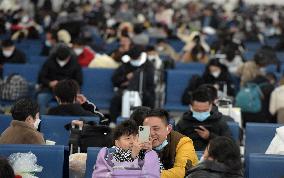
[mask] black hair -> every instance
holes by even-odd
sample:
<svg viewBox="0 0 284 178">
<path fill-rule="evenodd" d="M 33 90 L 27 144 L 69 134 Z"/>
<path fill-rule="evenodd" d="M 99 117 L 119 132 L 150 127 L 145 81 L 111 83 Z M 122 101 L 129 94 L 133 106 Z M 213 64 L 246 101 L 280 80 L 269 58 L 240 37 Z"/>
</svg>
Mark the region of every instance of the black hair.
<svg viewBox="0 0 284 178">
<path fill-rule="evenodd" d="M 216 98 L 217 100 L 218 94 L 218 90 L 211 84 L 204 84 L 200 85 L 197 89 L 198 90 L 202 90 L 207 91 L 211 98 L 212 103 Z"/>
<path fill-rule="evenodd" d="M 240 152 L 239 146 L 230 138 L 223 136 L 218 136 L 210 140 L 208 148 L 208 155 L 218 162 L 223 163 L 230 168 L 234 170 L 238 170 L 242 169 L 242 166 Z"/>
<path fill-rule="evenodd" d="M 149 107 L 143 106 L 139 106 L 135 108 L 134 109 L 134 110 L 132 114 L 130 115 L 130 119 L 134 120 L 138 126 L 142 126 L 143 124 L 143 122 L 146 116 L 151 109 Z"/>
<path fill-rule="evenodd" d="M 82 38 L 77 38 L 73 40 L 73 44 L 75 44 L 81 46 L 86 45 L 86 43 L 84 39 Z"/>
<path fill-rule="evenodd" d="M 152 45 L 148 45 L 146 48 L 147 53 L 148 52 L 153 51 L 155 51 L 155 47 Z"/>
<path fill-rule="evenodd" d="M 12 116 L 14 120 L 25 121 L 28 116 L 32 116 L 34 118 L 39 111 L 39 107 L 37 103 L 32 100 L 28 98 L 24 98 L 17 101 L 16 102 L 12 108 L 11 111 Z"/>
<path fill-rule="evenodd" d="M 207 102 L 212 103 L 212 97 L 210 92 L 208 92 L 208 89 L 198 89 L 200 88 L 196 89 L 192 94 L 191 99 L 191 103 L 192 105 L 194 101 L 201 102 Z"/>
<path fill-rule="evenodd" d="M 15 176 L 14 171 L 10 164 L 9 163 L 5 158 L 1 157 L 0 158 L 0 177 L 3 178 L 14 178 Z"/>
<path fill-rule="evenodd" d="M 56 51 L 56 55 L 59 60 L 64 60 L 70 56 L 71 56 L 71 50 L 67 45 L 61 44 L 63 45 L 59 45 Z"/>
<path fill-rule="evenodd" d="M 9 47 L 14 46 L 14 44 L 12 40 L 10 39 L 6 39 L 2 41 L 2 47 Z"/>
<path fill-rule="evenodd" d="M 136 45 L 137 46 L 133 46 L 127 53 L 127 56 L 128 54 L 130 58 L 136 60 L 134 59 L 138 59 L 143 51 L 143 50 L 142 46 Z"/>
<path fill-rule="evenodd" d="M 134 120 L 126 120 L 121 123 L 122 124 L 117 125 L 115 129 L 114 128 L 113 138 L 114 140 L 118 140 L 121 136 L 125 135 L 130 136 L 128 135 L 136 134 L 134 135 L 138 134 L 138 127 Z"/>
<path fill-rule="evenodd" d="M 145 118 L 148 117 L 159 117 L 167 126 L 169 123 L 169 114 L 166 110 L 159 108 L 155 108 L 157 109 L 153 109 L 148 112 Z"/>
<path fill-rule="evenodd" d="M 68 103 L 73 103 L 80 89 L 79 85 L 75 80 L 69 79 L 65 79 L 67 80 L 62 80 L 57 83 L 54 89 L 54 93 L 56 97 L 57 96 L 61 102 Z"/>
</svg>

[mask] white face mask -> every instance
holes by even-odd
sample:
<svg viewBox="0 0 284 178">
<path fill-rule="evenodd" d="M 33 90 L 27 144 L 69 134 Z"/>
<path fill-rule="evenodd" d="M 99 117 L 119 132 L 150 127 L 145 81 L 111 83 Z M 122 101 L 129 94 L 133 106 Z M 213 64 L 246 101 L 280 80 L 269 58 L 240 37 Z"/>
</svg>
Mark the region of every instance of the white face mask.
<svg viewBox="0 0 284 178">
<path fill-rule="evenodd" d="M 216 78 L 218 78 L 220 76 L 221 72 L 222 71 L 214 71 L 216 72 L 211 72 L 211 75 L 215 77 Z"/>
<path fill-rule="evenodd" d="M 136 60 L 130 60 L 130 64 L 135 67 L 139 67 L 145 63 L 147 59 L 147 55 L 144 51 L 142 54 L 141 52 L 140 58 Z"/>
<path fill-rule="evenodd" d="M 56 60 L 60 67 L 64 67 L 68 62 L 68 60 L 63 60 L 63 61 L 58 59 Z"/>
<path fill-rule="evenodd" d="M 163 51 L 165 49 L 164 46 L 158 46 L 157 49 L 159 52 Z"/>
<path fill-rule="evenodd" d="M 36 119 L 36 121 L 34 123 L 34 127 L 37 131 L 39 125 L 41 121 L 40 119 Z"/>
<path fill-rule="evenodd" d="M 11 57 L 14 51 L 15 50 L 3 50 L 3 55 L 6 57 Z"/>
<path fill-rule="evenodd" d="M 83 53 L 83 49 L 81 48 L 75 48 L 74 51 L 77 56 L 81 55 Z"/>
</svg>

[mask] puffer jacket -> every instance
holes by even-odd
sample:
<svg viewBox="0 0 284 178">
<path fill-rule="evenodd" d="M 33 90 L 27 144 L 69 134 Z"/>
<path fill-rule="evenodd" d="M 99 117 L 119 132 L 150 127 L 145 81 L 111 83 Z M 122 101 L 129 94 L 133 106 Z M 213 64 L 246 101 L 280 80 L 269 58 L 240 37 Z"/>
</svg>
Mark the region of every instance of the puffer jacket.
<svg viewBox="0 0 284 178">
<path fill-rule="evenodd" d="M 218 161 L 205 160 L 205 161 L 201 163 L 195 167 L 189 170 L 188 175 L 186 178 L 242 178 L 244 177 L 243 174 L 242 170 L 233 170 L 229 168 L 229 167 L 222 163 L 216 162 Z"/>
</svg>

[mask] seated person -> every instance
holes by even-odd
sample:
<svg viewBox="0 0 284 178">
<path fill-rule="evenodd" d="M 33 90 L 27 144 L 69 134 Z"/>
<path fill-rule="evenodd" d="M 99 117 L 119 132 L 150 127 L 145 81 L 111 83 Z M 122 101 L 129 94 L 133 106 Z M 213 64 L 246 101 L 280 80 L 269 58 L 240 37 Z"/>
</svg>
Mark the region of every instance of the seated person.
<svg viewBox="0 0 284 178">
<path fill-rule="evenodd" d="M 202 160 L 196 167 L 190 169 L 188 172 L 189 175 L 185 178 L 202 178 L 206 177 L 210 178 L 215 177 L 224 177 L 237 178 L 243 178 L 241 158 L 239 146 L 232 140 L 226 137 L 218 136 L 211 140 L 210 140 L 209 144 L 206 148 L 203 155 Z"/>
<path fill-rule="evenodd" d="M 151 108 L 144 106 L 137 106 L 139 107 L 135 107 L 129 119 L 134 120 L 136 122 L 137 126 L 143 126 L 144 119 L 148 113 L 151 109 Z"/>
<path fill-rule="evenodd" d="M 39 73 L 38 82 L 40 88 L 37 97 L 37 101 L 40 107 L 40 114 L 46 114 L 46 109 L 48 104 L 53 98 L 52 90 L 53 90 L 58 81 L 66 79 L 72 79 L 77 81 L 80 86 L 82 83 L 83 77 L 82 70 L 81 66 L 77 62 L 76 55 L 72 51 L 67 45 L 60 43 L 52 51 L 48 58 L 43 65 Z"/>
<path fill-rule="evenodd" d="M 268 148 L 265 153 L 266 154 L 273 154 L 284 155 L 284 126 L 280 127 L 276 129 L 276 133 Z"/>
<path fill-rule="evenodd" d="M 12 107 L 11 112 L 13 119 L 10 125 L 1 135 L 0 140 L 0 144 L 45 144 L 44 138 L 43 137 L 41 133 L 37 131 L 38 127 L 39 124 L 41 120 L 39 118 L 39 108 L 37 104 L 30 99 L 21 99 L 16 102 L 14 106 Z"/>
<path fill-rule="evenodd" d="M 142 97 L 142 106 L 154 107 L 155 101 L 155 95 L 154 74 L 155 70 L 153 64 L 148 60 L 146 55 L 143 55 L 143 49 L 139 46 L 135 46 L 130 50 L 128 54 L 131 59 L 129 62 L 123 64 L 113 72 L 112 81 L 114 87 L 115 93 L 111 100 L 110 109 L 110 113 L 111 121 L 115 123 L 116 118 L 121 114 L 123 92 L 126 90 L 133 91 L 142 92 L 143 96 Z M 138 90 L 142 89 L 142 91 Z M 141 85 L 142 82 L 142 87 Z"/>
<path fill-rule="evenodd" d="M 112 175 L 112 172 L 115 167 L 133 168 L 137 168 L 141 167 L 141 160 L 145 160 L 142 167 L 142 172 L 146 173 L 146 177 L 152 178 L 156 178 L 160 177 L 160 166 L 158 156 L 153 150 L 152 152 L 151 141 L 142 143 L 138 142 L 137 134 L 138 132 L 138 128 L 136 124 L 133 120 L 126 120 L 116 127 L 114 133 L 114 149 L 112 153 L 109 149 L 105 147 L 101 149 L 98 155 L 93 174 L 92 178 L 102 178 Z M 107 160 L 110 158 L 112 160 Z"/>
<path fill-rule="evenodd" d="M 26 57 L 24 53 L 20 50 L 16 48 L 12 40 L 8 39 L 3 41 L 2 41 L 1 45 L 2 47 L 0 53 L 0 61 L 1 77 L 2 75 L 2 69 L 4 64 L 7 63 L 26 63 Z"/>
<path fill-rule="evenodd" d="M 151 132 L 151 136 L 153 149 L 157 152 L 161 162 L 161 178 L 184 178 L 186 172 L 190 167 L 195 165 L 199 162 L 191 139 L 177 132 L 172 130 L 172 126 L 169 123 L 169 117 L 168 112 L 162 109 L 152 109 L 147 115 L 144 120 L 143 126 L 150 126 Z"/>
<path fill-rule="evenodd" d="M 230 131 L 226 122 L 226 118 L 218 111 L 217 107 L 213 107 L 213 103 L 212 98 L 208 90 L 204 89 L 198 89 L 192 93 L 190 111 L 186 112 L 176 126 L 176 130 L 181 133 L 187 136 L 193 140 L 194 148 L 199 151 L 204 150 L 211 139 L 217 136 L 224 136 L 231 137 Z"/>
<path fill-rule="evenodd" d="M 87 100 L 85 96 L 79 93 L 80 88 L 78 84 L 75 80 L 71 80 L 66 79 L 68 80 L 63 80 L 58 82 L 55 87 L 54 90 L 54 94 L 56 99 L 59 104 L 58 106 L 49 109 L 48 113 L 46 114 L 51 115 L 55 115 L 74 116 L 104 116 L 99 112 L 98 112 L 97 108 L 94 104 Z"/>
</svg>

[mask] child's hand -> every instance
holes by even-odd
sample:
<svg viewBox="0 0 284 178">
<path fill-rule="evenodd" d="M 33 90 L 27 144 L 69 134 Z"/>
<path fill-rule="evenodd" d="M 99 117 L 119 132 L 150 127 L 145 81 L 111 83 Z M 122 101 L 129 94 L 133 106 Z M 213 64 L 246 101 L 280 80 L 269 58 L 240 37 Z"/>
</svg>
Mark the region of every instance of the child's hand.
<svg viewBox="0 0 284 178">
<path fill-rule="evenodd" d="M 138 143 L 138 139 L 135 139 L 133 143 L 133 146 L 131 152 L 132 150 L 131 155 L 131 157 L 134 159 L 138 157 L 136 156 L 138 156 L 140 151 L 142 148 L 143 144 L 139 142 Z"/>
</svg>

